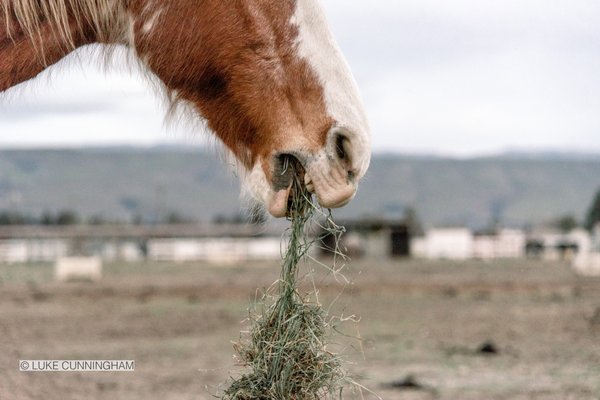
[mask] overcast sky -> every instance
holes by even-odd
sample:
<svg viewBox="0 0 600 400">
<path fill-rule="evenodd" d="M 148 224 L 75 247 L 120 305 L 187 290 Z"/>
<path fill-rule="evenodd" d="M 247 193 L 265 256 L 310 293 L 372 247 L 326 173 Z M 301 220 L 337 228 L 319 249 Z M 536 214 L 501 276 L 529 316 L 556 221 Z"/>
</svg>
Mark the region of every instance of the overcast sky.
<svg viewBox="0 0 600 400">
<path fill-rule="evenodd" d="M 453 0 L 324 0 L 332 28 L 351 65 L 363 94 L 371 121 L 374 151 L 447 154 L 462 156 L 494 153 L 510 149 L 600 151 L 600 3 L 596 0 Z M 184 127 L 163 127 L 164 111 L 158 100 L 142 79 L 125 72 L 103 72 L 86 62 L 62 63 L 40 79 L 11 91 L 0 100 L 0 147 L 176 143 L 203 143 L 201 136 Z"/>
</svg>

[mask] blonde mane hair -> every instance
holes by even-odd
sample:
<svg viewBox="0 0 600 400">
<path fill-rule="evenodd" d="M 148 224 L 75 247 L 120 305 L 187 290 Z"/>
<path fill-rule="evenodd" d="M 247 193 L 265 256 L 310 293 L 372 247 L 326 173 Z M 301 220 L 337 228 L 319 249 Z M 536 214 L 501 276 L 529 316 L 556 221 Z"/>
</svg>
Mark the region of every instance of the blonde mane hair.
<svg viewBox="0 0 600 400">
<path fill-rule="evenodd" d="M 53 34 L 57 40 L 71 50 L 76 47 L 72 24 L 75 23 L 76 30 L 80 31 L 85 28 L 91 29 L 99 41 L 106 42 L 113 42 L 123 35 L 124 4 L 124 0 L 3 0 L 2 4 L 8 36 L 12 38 L 14 34 L 11 24 L 11 14 L 16 21 L 17 26 L 21 28 L 25 35 L 31 39 L 38 50 L 42 49 L 43 38 L 41 32 L 42 23 L 49 23 Z"/>
</svg>

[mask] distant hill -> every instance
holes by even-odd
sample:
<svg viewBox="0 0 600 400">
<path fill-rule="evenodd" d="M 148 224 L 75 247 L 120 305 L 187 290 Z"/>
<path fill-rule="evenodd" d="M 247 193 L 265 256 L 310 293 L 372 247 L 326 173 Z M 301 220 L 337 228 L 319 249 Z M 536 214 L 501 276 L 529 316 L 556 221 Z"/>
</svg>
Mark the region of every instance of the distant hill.
<svg viewBox="0 0 600 400">
<path fill-rule="evenodd" d="M 72 209 L 85 216 L 101 216 L 111 219 L 129 220 L 136 216 L 151 220 L 173 212 L 199 220 L 211 220 L 220 215 L 230 217 L 240 212 L 238 180 L 216 156 L 200 149 L 162 148 L 143 149 L 133 148 L 97 148 L 60 150 L 0 150 L 0 210 L 14 210 L 37 215 L 45 211 Z M 360 186 L 359 193 L 350 205 L 334 213 L 342 218 L 365 216 L 400 216 L 406 207 L 414 207 L 425 225 L 466 225 L 476 228 L 484 227 L 496 219 L 512 226 L 544 222 L 565 214 L 572 214 L 581 219 L 600 185 L 600 156 L 575 154 L 527 154 L 512 153 L 502 156 L 467 159 L 389 155 L 374 156 L 368 175 Z"/>
</svg>

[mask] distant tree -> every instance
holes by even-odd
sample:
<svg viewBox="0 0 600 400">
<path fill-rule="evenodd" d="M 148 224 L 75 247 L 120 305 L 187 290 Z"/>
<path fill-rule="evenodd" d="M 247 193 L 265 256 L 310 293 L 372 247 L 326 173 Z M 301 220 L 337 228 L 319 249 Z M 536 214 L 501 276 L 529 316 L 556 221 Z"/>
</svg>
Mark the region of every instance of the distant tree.
<svg viewBox="0 0 600 400">
<path fill-rule="evenodd" d="M 164 222 L 168 224 L 175 224 L 192 223 L 193 221 L 194 220 L 190 218 L 182 215 L 176 212 L 172 212 L 168 214 L 169 215 L 165 218 Z"/>
<path fill-rule="evenodd" d="M 562 216 L 558 218 L 552 222 L 552 226 L 564 233 L 570 232 L 579 226 L 579 224 L 575 216 L 568 214 Z"/>
<path fill-rule="evenodd" d="M 12 220 L 10 214 L 7 212 L 0 212 L 0 225 L 12 225 Z"/>
<path fill-rule="evenodd" d="M 108 224 L 108 221 L 101 215 L 93 215 L 87 219 L 89 220 L 87 221 L 89 225 L 104 225 Z"/>
<path fill-rule="evenodd" d="M 211 219 L 214 224 L 244 224 L 248 222 L 248 217 L 241 213 L 237 213 L 230 215 L 218 214 Z"/>
<path fill-rule="evenodd" d="M 242 213 L 240 212 L 241 213 L 237 213 L 232 216 L 229 222 L 233 224 L 243 224 L 247 223 L 248 219 L 248 217 Z"/>
<path fill-rule="evenodd" d="M 225 215 L 221 214 L 216 214 L 212 219 L 212 223 L 217 224 L 224 224 L 227 222 L 227 218 Z"/>
<path fill-rule="evenodd" d="M 248 224 L 261 225 L 267 222 L 268 218 L 266 214 L 262 209 L 258 208 L 253 208 L 240 212 L 228 215 L 222 214 L 217 214 L 211 219 L 212 223 L 217 224 L 242 224 L 240 225 Z"/>
<path fill-rule="evenodd" d="M 21 225 L 26 223 L 27 222 L 27 218 L 23 215 L 21 213 L 15 212 L 6 211 L 2 211 L 1 213 L 0 211 L 0 225 Z"/>
<path fill-rule="evenodd" d="M 600 188 L 596 193 L 595 197 L 593 201 L 588 210 L 585 222 L 585 228 L 591 231 L 596 225 L 596 224 L 600 222 Z"/>
<path fill-rule="evenodd" d="M 56 222 L 55 218 L 49 211 L 45 211 L 40 217 L 39 222 L 42 225 L 54 225 Z"/>
<path fill-rule="evenodd" d="M 80 220 L 76 212 L 71 210 L 65 210 L 59 212 L 56 217 L 55 220 L 56 225 L 74 225 L 79 224 Z"/>
<path fill-rule="evenodd" d="M 143 215 L 137 213 L 132 217 L 131 222 L 134 225 L 141 225 L 144 223 L 144 219 Z"/>
</svg>

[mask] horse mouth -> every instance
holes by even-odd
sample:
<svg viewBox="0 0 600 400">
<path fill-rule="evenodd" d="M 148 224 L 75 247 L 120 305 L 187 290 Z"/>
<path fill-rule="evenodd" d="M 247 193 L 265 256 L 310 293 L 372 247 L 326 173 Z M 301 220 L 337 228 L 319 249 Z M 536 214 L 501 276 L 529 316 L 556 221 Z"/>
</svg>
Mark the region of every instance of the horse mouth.
<svg viewBox="0 0 600 400">
<path fill-rule="evenodd" d="M 327 158 L 316 159 L 307 159 L 300 154 L 288 153 L 282 153 L 275 156 L 271 165 L 272 170 L 271 193 L 266 205 L 270 214 L 276 218 L 289 217 L 292 203 L 303 195 L 308 199 L 314 194 L 319 205 L 324 208 L 337 208 L 345 206 L 353 199 L 356 193 L 358 180 L 353 172 L 348 170 L 344 164 L 332 162 Z"/>
<path fill-rule="evenodd" d="M 294 199 L 298 198 L 303 195 L 309 198 L 314 190 L 306 172 L 305 168 L 298 158 L 294 155 L 285 153 L 275 156 L 272 185 L 274 194 L 269 205 L 269 212 L 275 217 L 289 217 L 293 211 Z"/>
</svg>

